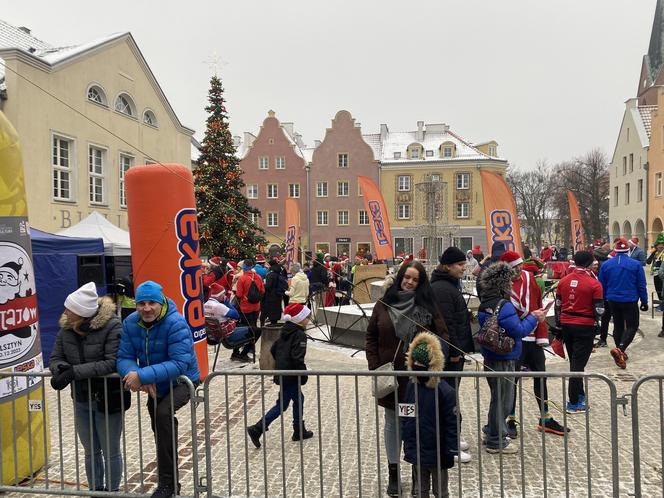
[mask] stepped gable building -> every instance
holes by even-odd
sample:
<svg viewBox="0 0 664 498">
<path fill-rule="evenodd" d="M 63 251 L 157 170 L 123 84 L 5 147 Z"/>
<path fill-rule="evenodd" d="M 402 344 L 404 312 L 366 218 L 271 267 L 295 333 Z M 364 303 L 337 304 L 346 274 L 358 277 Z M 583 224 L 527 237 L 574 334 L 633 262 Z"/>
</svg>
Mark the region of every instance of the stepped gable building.
<svg viewBox="0 0 664 498">
<path fill-rule="evenodd" d="M 72 226 L 93 211 L 97 211 L 120 228 L 127 229 L 126 199 L 124 185 L 124 174 L 132 165 L 153 162 L 191 164 L 191 139 L 194 132 L 181 123 L 130 33 L 116 33 L 78 46 L 56 47 L 33 36 L 28 28 L 13 26 L 0 20 L 0 107 L 19 133 L 22 145 L 30 223 L 40 229 L 53 232 Z"/>
<path fill-rule="evenodd" d="M 363 139 L 360 126 L 352 117 L 348 111 L 340 110 L 335 116 L 322 141 L 313 151 L 310 176 L 311 193 L 310 202 L 310 228 L 312 247 L 315 251 L 341 256 L 345 255 L 352 259 L 354 255 L 372 252 L 372 237 L 369 225 L 369 219 L 357 179 L 359 175 L 370 177 L 378 186 L 379 182 L 379 163 L 372 149 Z"/>
<path fill-rule="evenodd" d="M 498 145 L 494 140 L 474 145 L 462 138 L 446 124 L 429 124 L 419 121 L 416 130 L 404 132 L 391 132 L 385 124 L 381 125 L 379 134 L 364 136 L 365 141 L 371 145 L 380 161 L 380 179 L 381 189 L 390 214 L 391 228 L 395 254 L 402 252 L 433 261 L 448 245 L 453 244 L 466 251 L 478 244 L 488 253 L 485 231 L 485 219 L 480 174 L 480 170 L 490 170 L 504 174 L 507 166 L 507 160 L 498 156 Z"/>
<path fill-rule="evenodd" d="M 246 188 L 245 194 L 252 206 L 260 209 L 261 219 L 255 218 L 255 222 L 266 231 L 265 235 L 271 245 L 281 245 L 286 235 L 285 216 L 285 199 L 290 198 L 297 199 L 300 208 L 301 248 L 307 248 L 309 244 L 306 228 L 308 224 L 308 213 L 307 209 L 309 164 L 312 153 L 306 149 L 299 134 L 294 131 L 293 123 L 281 123 L 275 116 L 274 111 L 269 111 L 257 135 L 245 132 L 243 138 L 235 137 L 235 143 Z"/>
</svg>

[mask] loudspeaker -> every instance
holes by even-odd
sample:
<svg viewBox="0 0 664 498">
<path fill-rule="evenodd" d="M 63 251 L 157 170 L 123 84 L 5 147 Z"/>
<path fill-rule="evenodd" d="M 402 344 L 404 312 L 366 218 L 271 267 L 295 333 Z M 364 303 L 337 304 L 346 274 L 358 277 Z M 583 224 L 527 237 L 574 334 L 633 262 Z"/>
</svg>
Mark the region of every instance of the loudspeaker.
<svg viewBox="0 0 664 498">
<path fill-rule="evenodd" d="M 78 255 L 78 283 L 79 287 L 91 281 L 94 282 L 97 287 L 101 287 L 105 286 L 104 273 L 103 255 Z"/>
</svg>

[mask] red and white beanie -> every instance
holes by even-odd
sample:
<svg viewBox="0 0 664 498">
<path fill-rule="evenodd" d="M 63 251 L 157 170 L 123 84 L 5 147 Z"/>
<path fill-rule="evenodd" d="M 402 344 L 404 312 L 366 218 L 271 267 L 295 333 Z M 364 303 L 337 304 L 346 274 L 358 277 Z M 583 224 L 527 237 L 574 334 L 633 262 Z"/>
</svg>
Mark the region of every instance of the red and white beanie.
<svg viewBox="0 0 664 498">
<path fill-rule="evenodd" d="M 262 264 L 266 262 L 266 259 L 264 255 L 260 254 L 258 254 L 255 259 L 255 262 L 258 264 Z"/>
<path fill-rule="evenodd" d="M 228 261 L 226 267 L 227 265 L 227 269 L 231 271 L 237 270 L 238 266 L 238 264 L 237 263 L 233 261 Z"/>
<path fill-rule="evenodd" d="M 622 252 L 628 252 L 630 248 L 628 242 L 625 238 L 621 237 L 615 243 L 614 248 L 615 252 L 619 253 Z"/>
<path fill-rule="evenodd" d="M 523 260 L 519 254 L 513 251 L 507 251 L 500 256 L 500 261 L 508 263 L 511 268 L 515 267 L 523 263 Z"/>
<path fill-rule="evenodd" d="M 219 266 L 221 263 L 221 259 L 219 256 L 215 256 L 211 258 L 210 257 L 209 264 L 215 266 Z"/>
<path fill-rule="evenodd" d="M 631 245 L 637 246 L 639 242 L 639 241 L 638 237 L 631 237 L 633 238 L 629 239 L 628 243 Z"/>
<path fill-rule="evenodd" d="M 211 284 L 209 288 L 209 297 L 222 300 L 225 296 L 225 288 L 221 285 L 215 282 L 216 283 Z"/>
<path fill-rule="evenodd" d="M 292 303 L 285 307 L 283 313 L 283 320 L 287 322 L 290 321 L 290 322 L 299 323 L 306 319 L 310 315 L 311 311 L 308 307 L 302 304 L 296 303 Z"/>
</svg>

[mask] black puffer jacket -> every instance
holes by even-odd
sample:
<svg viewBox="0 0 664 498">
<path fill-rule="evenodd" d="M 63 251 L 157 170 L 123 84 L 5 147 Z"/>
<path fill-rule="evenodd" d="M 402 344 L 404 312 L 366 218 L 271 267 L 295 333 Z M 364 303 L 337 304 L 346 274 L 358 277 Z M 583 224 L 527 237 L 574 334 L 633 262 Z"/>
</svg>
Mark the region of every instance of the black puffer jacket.
<svg viewBox="0 0 664 498">
<path fill-rule="evenodd" d="M 439 308 L 447 326 L 449 337 L 449 341 L 452 347 L 449 351 L 449 356 L 457 356 L 463 353 L 470 353 L 474 352 L 474 347 L 467 305 L 459 288 L 459 280 L 452 277 L 446 272 L 439 269 L 435 269 L 432 274 L 431 281 L 431 287 L 435 297 L 435 301 Z"/>
<path fill-rule="evenodd" d="M 98 378 L 116 372 L 116 362 L 122 328 L 122 324 L 116 313 L 116 306 L 109 297 L 103 297 L 98 299 L 99 307 L 97 313 L 92 317 L 84 321 L 79 328 L 88 333 L 83 336 L 73 330 L 65 314 L 61 316 L 59 323 L 61 328 L 57 336 L 49 364 L 49 368 L 55 376 L 65 366 L 72 365 L 74 373 L 72 396 L 77 401 L 88 401 L 88 395 L 91 394 L 93 408 L 104 410 L 104 379 Z M 107 379 L 106 391 L 109 411 L 120 411 L 120 398 L 122 387 L 119 379 Z M 96 406 L 101 401 L 101 406 Z"/>
<path fill-rule="evenodd" d="M 305 357 L 306 353 L 307 337 L 303 328 L 292 322 L 287 322 L 282 328 L 280 336 L 271 347 L 271 353 L 275 360 L 275 370 L 306 370 Z M 275 376 L 274 379 L 275 384 L 279 384 L 280 378 L 283 378 L 284 382 L 297 382 L 297 377 L 293 376 Z M 302 386 L 307 382 L 308 376 L 300 376 Z"/>
</svg>

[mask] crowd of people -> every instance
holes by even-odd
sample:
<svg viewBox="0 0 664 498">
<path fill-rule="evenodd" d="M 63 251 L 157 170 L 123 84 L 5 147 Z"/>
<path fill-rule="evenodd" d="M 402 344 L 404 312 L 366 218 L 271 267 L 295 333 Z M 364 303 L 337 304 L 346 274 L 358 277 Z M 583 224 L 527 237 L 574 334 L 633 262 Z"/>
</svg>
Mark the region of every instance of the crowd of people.
<svg viewBox="0 0 664 498">
<path fill-rule="evenodd" d="M 660 301 L 664 276 L 664 233 L 659 236 L 649 257 L 637 250 L 638 240 L 616 239 L 612 245 L 574 252 L 561 279 L 555 285 L 554 325 L 547 327 L 544 299 L 546 263 L 525 247 L 522 256 L 497 241 L 486 258 L 478 247 L 466 252 L 451 246 L 444 251 L 430 277 L 422 262 L 406 256 L 387 286 L 384 296 L 375 305 L 366 332 L 366 355 L 369 371 L 388 364 L 396 371 L 462 372 L 468 357 L 476 348 L 471 328 L 472 315 L 463 294 L 462 280 L 476 276 L 479 329 L 502 336 L 500 349 L 491 341 L 479 344 L 485 372 L 545 371 L 550 332 L 565 343 L 571 372 L 583 372 L 594 348 L 605 346 L 611 318 L 615 346 L 610 353 L 618 367 L 627 368 L 627 350 L 639 326 L 639 312 L 649 310 L 644 265 L 649 265 Z M 71 384 L 78 438 L 85 449 L 85 472 L 91 490 L 118 491 L 122 469 L 122 412 L 131 406 L 131 392 L 144 391 L 156 443 L 158 484 L 152 498 L 170 497 L 179 491 L 177 456 L 178 425 L 175 413 L 189 402 L 190 388 L 177 379 L 186 376 L 195 387 L 201 380 L 189 325 L 158 282 L 146 281 L 135 287 L 131 280 L 126 281 L 117 304 L 107 297 L 98 297 L 94 283 L 85 284 L 67 297 L 50 363 L 52 388 L 62 390 Z M 306 370 L 307 325 L 311 318 L 310 297 L 315 291 L 339 300 L 338 288 L 352 290 L 354 269 L 369 262 L 359 257 L 351 267 L 345 259 L 320 254 L 309 264 L 292 263 L 287 269 L 283 259 L 247 258 L 237 263 L 217 257 L 210 258 L 204 279 L 206 317 L 214 319 L 229 336 L 242 328 L 249 339 L 232 351 L 231 360 L 246 361 L 255 355 L 255 343 L 267 322 L 282 329 L 271 350 L 277 370 Z M 459 436 L 463 418 L 455 402 L 461 377 L 419 376 L 411 383 L 407 376 L 399 376 L 393 390 L 375 400 L 384 412 L 384 440 L 388 466 L 387 495 L 400 497 L 402 486 L 398 468 L 402 458 L 412 465 L 413 496 L 447 496 L 447 468 L 471 461 L 470 446 Z M 519 432 L 515 413 L 517 377 L 486 377 L 491 395 L 482 437 L 487 453 L 517 454 Z M 304 422 L 304 375 L 274 377 L 280 393 L 274 406 L 246 432 L 257 448 L 271 425 L 289 406 L 293 407 L 293 442 L 313 437 Z M 550 413 L 546 377 L 533 378 L 533 392 L 539 411 L 536 429 L 559 437 L 570 433 Z M 589 411 L 581 377 L 569 381 L 566 410 L 570 415 Z M 403 416 L 401 406 L 412 406 L 418 417 Z M 121 379 L 102 377 L 117 372 Z"/>
</svg>

